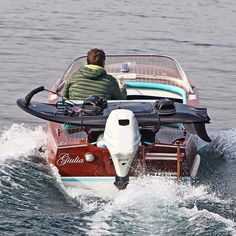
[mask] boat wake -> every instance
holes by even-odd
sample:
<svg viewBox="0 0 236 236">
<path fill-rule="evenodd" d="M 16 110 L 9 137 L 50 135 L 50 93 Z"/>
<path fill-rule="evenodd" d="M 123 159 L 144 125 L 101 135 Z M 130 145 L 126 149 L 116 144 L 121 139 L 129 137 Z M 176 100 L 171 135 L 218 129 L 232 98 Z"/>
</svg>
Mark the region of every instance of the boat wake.
<svg viewBox="0 0 236 236">
<path fill-rule="evenodd" d="M 38 152 L 41 147 L 45 148 L 46 134 L 42 127 L 30 128 L 23 125 L 15 124 L 9 129 L 1 132 L 0 139 L 0 208 L 1 221 L 0 232 L 24 232 L 30 221 L 35 231 L 47 233 L 51 230 L 51 234 L 55 230 L 46 225 L 57 223 L 57 233 L 64 233 L 65 228 L 70 228 L 71 236 L 79 232 L 90 235 L 118 235 L 122 234 L 137 235 L 143 234 L 148 235 L 205 235 L 209 234 L 224 235 L 236 235 L 235 175 L 236 129 L 223 131 L 216 135 L 212 143 L 207 145 L 201 145 L 199 151 L 203 159 L 198 176 L 193 184 L 181 183 L 168 179 L 148 177 L 138 179 L 130 184 L 125 190 L 121 191 L 111 200 L 105 200 L 98 197 L 91 191 L 86 189 L 76 189 L 63 187 L 55 167 L 42 164 L 42 160 L 46 160 L 46 155 Z"/>
<path fill-rule="evenodd" d="M 92 190 L 86 188 L 70 187 L 65 187 L 62 182 L 57 168 L 54 165 L 50 164 L 51 172 L 54 177 L 56 181 L 56 184 L 61 193 L 67 198 L 69 198 L 68 197 L 76 202 L 76 204 L 80 206 L 83 213 L 89 214 L 94 213 L 100 209 L 102 207 L 108 202 L 108 200 L 100 197 L 95 194 Z M 109 189 L 102 189 L 107 192 L 107 196 L 111 196 L 109 194 Z"/>
<path fill-rule="evenodd" d="M 3 211 L 6 215 L 9 209 L 10 212 L 12 207 L 17 211 L 27 208 L 37 209 L 39 207 L 33 204 L 34 200 L 33 201 L 34 196 L 38 191 L 34 192 L 32 188 L 36 188 L 41 183 L 35 183 L 40 179 L 40 175 L 44 177 L 44 173 L 40 173 L 38 167 L 43 165 L 38 163 L 39 161 L 36 155 L 40 147 L 45 146 L 46 135 L 41 126 L 33 129 L 25 126 L 24 125 L 14 124 L 10 129 L 1 131 L 0 142 L 0 197 L 0 204 L 1 208 L 0 215 Z M 40 158 L 40 163 L 42 162 L 43 155 Z"/>
<path fill-rule="evenodd" d="M 0 147 L 1 151 L 0 158 L 0 217 L 1 221 L 0 228 L 0 235 L 14 235 L 19 234 L 36 235 L 41 234 L 46 235 L 50 235 L 54 234 L 54 229 L 53 224 L 58 220 L 62 226 L 65 218 L 60 216 L 61 212 L 65 217 L 69 214 L 77 214 L 80 208 L 75 206 L 72 201 L 68 201 L 69 197 L 65 197 L 59 190 L 58 185 L 49 167 L 46 163 L 46 154 L 38 151 L 45 147 L 46 135 L 42 127 L 29 128 L 24 125 L 15 124 L 7 130 L 2 131 L 0 137 Z"/>
<path fill-rule="evenodd" d="M 128 231 L 130 235 L 135 235 L 142 232 L 148 235 L 160 235 L 164 234 L 171 235 L 179 235 L 184 233 L 187 236 L 189 231 L 192 235 L 202 234 L 206 234 L 211 232 L 218 228 L 221 232 L 236 233 L 236 225 L 233 219 L 233 211 L 230 218 L 226 218 L 224 213 L 225 211 L 225 205 L 232 205 L 231 200 L 222 200 L 213 193 L 211 191 L 208 186 L 201 185 L 199 186 L 192 186 L 188 184 L 178 183 L 173 180 L 159 179 L 158 180 L 151 177 L 148 177 L 135 183 L 129 185 L 127 189 L 123 191 L 111 202 L 107 204 L 95 214 L 91 219 L 91 228 L 90 235 L 102 235 L 110 232 L 114 232 L 118 234 L 124 233 Z M 212 205 L 218 210 L 212 209 Z"/>
<path fill-rule="evenodd" d="M 33 128 L 29 128 L 22 124 L 13 124 L 10 129 L 3 131 L 1 131 L 0 142 L 0 151 L 1 149 L 0 158 L 0 163 L 4 163 L 6 160 L 13 159 L 17 159 L 31 155 L 33 155 L 41 148 L 45 148 L 46 146 L 46 134 L 41 126 Z"/>
<path fill-rule="evenodd" d="M 231 195 L 222 193 L 222 190 L 229 193 L 217 180 L 217 174 L 211 174 L 218 170 L 222 155 L 225 155 L 225 160 L 234 158 L 236 141 L 235 130 L 223 131 L 216 135 L 212 143 L 207 145 L 200 144 L 200 152 L 204 159 L 202 168 L 208 171 L 203 175 L 205 179 L 198 177 L 193 184 L 187 183 L 179 183 L 173 180 L 160 178 L 159 179 L 151 177 L 142 178 L 128 185 L 126 189 L 122 191 L 115 197 L 111 201 L 103 202 L 96 200 L 92 203 L 87 199 L 91 199 L 92 193 L 86 196 L 86 191 L 81 195 L 80 191 L 75 192 L 72 188 L 66 190 L 69 195 L 85 202 L 83 204 L 85 208 L 94 213 L 86 218 L 89 222 L 89 229 L 87 233 L 90 235 L 104 235 L 112 233 L 115 235 L 124 234 L 128 231 L 130 235 L 135 235 L 140 233 L 160 235 L 164 234 L 173 235 L 186 234 L 184 235 L 211 234 L 214 232 L 217 234 L 230 235 L 236 235 L 236 214 L 235 195 L 236 191 Z M 216 163 L 212 165 L 211 171 L 203 165 L 213 161 Z M 228 181 L 223 176 L 221 181 Z M 235 182 L 230 183 L 228 182 L 233 187 Z M 216 181 L 217 188 L 213 185 Z M 229 166 L 227 171 L 231 172 Z M 105 188 L 104 191 L 109 191 Z"/>
</svg>

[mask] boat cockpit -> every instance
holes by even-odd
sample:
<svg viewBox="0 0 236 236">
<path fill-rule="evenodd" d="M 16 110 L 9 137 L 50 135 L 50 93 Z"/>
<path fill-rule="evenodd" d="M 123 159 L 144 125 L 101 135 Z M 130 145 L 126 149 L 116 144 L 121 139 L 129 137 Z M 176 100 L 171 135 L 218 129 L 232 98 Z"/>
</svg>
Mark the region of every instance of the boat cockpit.
<svg viewBox="0 0 236 236">
<path fill-rule="evenodd" d="M 124 83 L 127 89 L 127 100 L 144 99 L 150 99 L 169 98 L 175 102 L 179 102 L 185 104 L 187 103 L 187 95 L 195 93 L 183 70 L 177 61 L 169 56 L 151 55 L 107 55 L 105 68 L 107 72 L 115 77 L 119 83 Z M 58 92 L 62 90 L 65 82 L 72 74 L 82 66 L 86 65 L 86 55 L 75 60 L 68 68 L 58 83 L 54 86 L 54 91 Z"/>
</svg>

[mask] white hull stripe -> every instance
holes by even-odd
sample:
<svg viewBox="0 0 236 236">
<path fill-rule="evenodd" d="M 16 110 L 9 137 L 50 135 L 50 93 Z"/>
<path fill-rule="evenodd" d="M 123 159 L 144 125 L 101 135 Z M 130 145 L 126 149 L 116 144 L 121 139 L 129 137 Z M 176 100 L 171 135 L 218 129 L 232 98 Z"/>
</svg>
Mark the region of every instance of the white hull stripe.
<svg viewBox="0 0 236 236">
<path fill-rule="evenodd" d="M 92 182 L 110 182 L 114 183 L 115 179 L 115 177 L 61 177 L 62 182 L 67 183 L 75 183 Z M 189 177 L 183 177 L 179 179 L 181 180 L 179 181 L 184 182 L 190 182 L 191 180 L 191 178 Z M 168 176 L 153 176 L 151 177 L 164 178 L 168 177 Z M 136 179 L 136 177 L 130 177 L 130 179 L 131 181 Z M 169 179 L 170 178 L 174 178 L 173 176 L 169 176 Z"/>
<path fill-rule="evenodd" d="M 62 177 L 62 182 L 113 182 L 115 181 L 115 177 Z"/>
</svg>

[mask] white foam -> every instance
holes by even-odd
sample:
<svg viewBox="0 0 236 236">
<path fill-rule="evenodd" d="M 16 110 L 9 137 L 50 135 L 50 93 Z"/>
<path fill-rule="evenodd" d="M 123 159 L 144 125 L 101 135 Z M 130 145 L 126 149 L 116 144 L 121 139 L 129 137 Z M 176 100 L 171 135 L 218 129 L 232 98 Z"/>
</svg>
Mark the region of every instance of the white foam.
<svg viewBox="0 0 236 236">
<path fill-rule="evenodd" d="M 37 149 L 38 150 L 41 147 L 46 145 L 46 141 L 47 139 L 46 134 L 41 126 L 33 128 L 27 127 L 25 125 L 21 124 L 13 124 L 10 129 L 1 132 L 0 141 L 0 163 L 4 163 L 6 160 L 11 159 L 17 159 L 22 156 L 24 156 L 33 155 Z"/>
<path fill-rule="evenodd" d="M 57 184 L 57 186 L 62 194 L 64 194 L 66 198 L 75 199 L 71 201 L 76 201 L 79 205 L 83 207 L 83 211 L 86 212 L 90 212 L 96 210 L 100 207 L 100 203 L 97 202 L 99 201 L 94 200 L 97 196 L 92 190 L 84 188 L 74 187 L 65 187 L 61 180 L 61 177 L 58 171 L 57 167 L 52 164 L 50 164 L 51 172 L 55 179 Z"/>
<path fill-rule="evenodd" d="M 211 212 L 206 209 L 200 210 L 198 208 L 195 204 L 194 207 L 190 209 L 188 208 L 183 208 L 181 209 L 184 215 L 185 214 L 188 218 L 189 216 L 189 221 L 191 221 L 195 222 L 199 219 L 214 220 L 218 222 L 222 223 L 226 226 L 226 230 L 233 234 L 231 235 L 236 235 L 236 224 L 233 220 L 224 218 L 224 217 L 216 213 Z M 204 223 L 204 220 L 200 220 Z"/>
<path fill-rule="evenodd" d="M 179 183 L 173 180 L 161 178 L 157 179 L 152 177 L 147 177 L 128 185 L 127 189 L 120 192 L 113 202 L 107 204 L 95 214 L 92 218 L 90 235 L 102 234 L 109 230 L 113 230 L 107 222 L 111 221 L 112 218 L 118 216 L 119 221 L 129 223 L 133 218 L 137 219 L 132 224 L 137 224 L 137 228 L 141 223 L 144 228 L 148 228 L 151 232 L 164 230 L 163 232 L 168 228 L 172 229 L 176 224 L 177 221 L 181 221 L 184 219 L 194 217 L 190 215 L 187 216 L 186 211 L 192 212 L 202 216 L 208 215 L 214 217 L 214 220 L 219 221 L 226 225 L 229 229 L 230 232 L 233 232 L 235 225 L 233 221 L 229 219 L 225 219 L 224 217 L 206 210 L 199 211 L 195 206 L 189 209 L 185 207 L 190 207 L 197 201 L 226 204 L 224 200 L 219 199 L 214 193 L 210 193 L 209 187 L 203 185 L 195 187 L 188 184 Z"/>
<path fill-rule="evenodd" d="M 160 177 L 145 177 L 133 182 L 129 184 L 125 190 L 119 192 L 110 202 L 99 205 L 96 200 L 92 201 L 92 199 L 97 196 L 90 190 L 79 188 L 64 188 L 66 194 L 72 198 L 77 199 L 80 203 L 85 211 L 97 211 L 94 215 L 87 220 L 91 223 L 88 235 L 104 235 L 113 232 L 115 227 L 113 221 L 114 217 L 119 222 L 125 222 L 128 224 L 132 224 L 137 228 L 141 225 L 152 232 L 166 232 L 167 228 L 172 234 L 177 222 L 185 221 L 186 227 L 194 226 L 196 230 L 201 231 L 201 223 L 203 232 L 207 231 L 209 227 L 209 221 L 216 225 L 219 223 L 225 225 L 225 230 L 236 236 L 235 223 L 232 219 L 225 218 L 223 214 L 212 212 L 208 209 L 198 209 L 195 203 L 199 202 L 209 203 L 217 206 L 219 204 L 222 206 L 229 204 L 231 200 L 222 200 L 205 185 L 195 186 L 185 183 L 179 183 L 173 180 Z M 236 145 L 236 134 L 235 130 L 221 132 L 213 142 L 212 145 L 221 150 L 220 145 L 223 144 L 223 149 L 227 147 L 232 153 Z M 60 175 L 55 178 L 63 185 L 60 181 Z M 234 147 L 230 146 L 234 143 Z"/>
<path fill-rule="evenodd" d="M 96 211 L 95 215 L 90 215 L 87 219 L 90 224 L 89 230 L 87 232 L 88 235 L 104 235 L 112 233 L 118 235 L 116 228 L 117 224 L 121 227 L 127 227 L 119 224 L 124 221 L 126 225 L 132 224 L 134 228 L 141 227 L 151 234 L 154 232 L 160 234 L 169 230 L 171 235 L 175 230 L 180 230 L 177 222 L 185 221 L 186 227 L 194 227 L 195 232 L 208 232 L 209 228 L 209 222 L 214 225 L 219 223 L 224 225 L 226 231 L 235 235 L 236 233 L 235 228 L 236 226 L 233 220 L 225 218 L 224 216 L 206 209 L 198 209 L 195 203 L 199 201 L 223 206 L 228 204 L 231 200 L 221 200 L 216 194 L 211 192 L 209 187 L 204 185 L 197 186 L 193 186 L 189 183 L 180 183 L 172 179 L 168 179 L 161 177 L 149 177 L 141 178 L 129 184 L 125 190 L 119 192 L 112 201 L 100 203 L 97 201 L 96 196 L 93 192 L 87 189 L 77 188 L 65 188 L 62 183 L 56 167 L 52 166 L 55 178 L 67 196 L 77 200 L 82 207 L 84 212 L 89 212 Z M 117 221 L 118 223 L 113 223 Z"/>
</svg>

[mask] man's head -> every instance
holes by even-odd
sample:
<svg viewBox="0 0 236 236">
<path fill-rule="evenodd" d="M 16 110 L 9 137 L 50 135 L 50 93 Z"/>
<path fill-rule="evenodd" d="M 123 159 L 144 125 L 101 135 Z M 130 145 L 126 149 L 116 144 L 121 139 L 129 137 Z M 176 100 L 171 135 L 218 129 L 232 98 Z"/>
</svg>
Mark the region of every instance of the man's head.
<svg viewBox="0 0 236 236">
<path fill-rule="evenodd" d="M 104 51 L 100 49 L 94 48 L 95 49 L 91 49 L 87 54 L 87 64 L 91 64 L 96 65 L 103 67 L 104 67 L 105 63 L 106 56 L 105 55 Z"/>
</svg>

